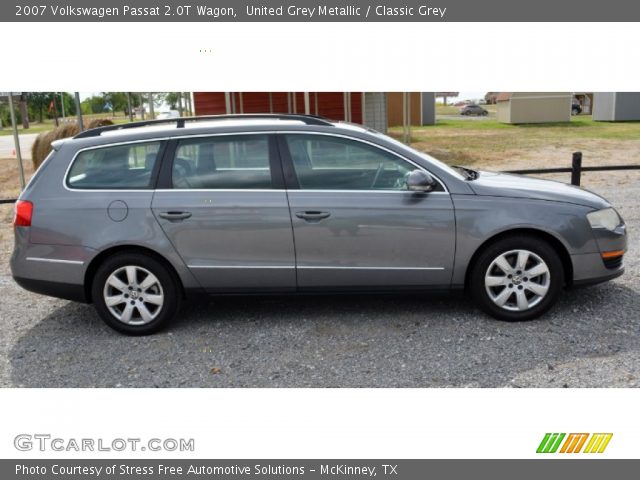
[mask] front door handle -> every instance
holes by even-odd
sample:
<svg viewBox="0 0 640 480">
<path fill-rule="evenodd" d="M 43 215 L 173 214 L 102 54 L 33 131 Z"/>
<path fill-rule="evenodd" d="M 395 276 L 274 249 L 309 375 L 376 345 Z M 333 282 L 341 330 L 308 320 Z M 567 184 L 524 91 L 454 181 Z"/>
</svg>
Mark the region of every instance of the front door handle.
<svg viewBox="0 0 640 480">
<path fill-rule="evenodd" d="M 175 211 L 171 211 L 167 212 L 163 212 L 159 214 L 159 217 L 171 221 L 181 221 L 189 218 L 193 215 L 189 212 Z"/>
<path fill-rule="evenodd" d="M 301 212 L 296 212 L 296 216 L 307 221 L 312 222 L 316 222 L 329 217 L 331 212 L 313 211 L 303 211 Z"/>
</svg>

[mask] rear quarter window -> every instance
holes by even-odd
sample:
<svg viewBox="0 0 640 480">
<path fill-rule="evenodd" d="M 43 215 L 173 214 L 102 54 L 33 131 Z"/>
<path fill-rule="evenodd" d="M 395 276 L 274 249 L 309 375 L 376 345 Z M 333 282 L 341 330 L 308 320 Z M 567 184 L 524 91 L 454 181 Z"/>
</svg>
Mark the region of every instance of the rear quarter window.
<svg viewBox="0 0 640 480">
<path fill-rule="evenodd" d="M 148 142 L 95 148 L 80 152 L 75 158 L 67 176 L 66 183 L 68 187 L 80 189 L 150 189 L 153 185 L 154 168 L 158 159 L 161 142 Z"/>
</svg>

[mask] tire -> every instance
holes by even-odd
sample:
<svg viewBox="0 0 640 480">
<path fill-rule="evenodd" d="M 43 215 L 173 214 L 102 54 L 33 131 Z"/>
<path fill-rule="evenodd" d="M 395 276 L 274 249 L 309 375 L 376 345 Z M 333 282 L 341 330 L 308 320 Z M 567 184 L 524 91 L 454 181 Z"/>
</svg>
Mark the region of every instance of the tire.
<svg viewBox="0 0 640 480">
<path fill-rule="evenodd" d="M 468 287 L 473 299 L 482 310 L 497 319 L 508 321 L 523 321 L 538 318 L 546 312 L 555 304 L 564 285 L 564 273 L 562 261 L 554 248 L 548 242 L 536 237 L 515 235 L 500 239 L 484 248 L 475 261 L 470 274 Z M 523 261 L 526 266 L 522 268 Z"/>
<path fill-rule="evenodd" d="M 175 318 L 180 306 L 181 292 L 176 276 L 163 263 L 148 255 L 132 252 L 116 254 L 104 261 L 97 270 L 92 282 L 92 299 L 97 312 L 106 324 L 117 331 L 129 335 L 147 335 L 159 331 Z"/>
</svg>

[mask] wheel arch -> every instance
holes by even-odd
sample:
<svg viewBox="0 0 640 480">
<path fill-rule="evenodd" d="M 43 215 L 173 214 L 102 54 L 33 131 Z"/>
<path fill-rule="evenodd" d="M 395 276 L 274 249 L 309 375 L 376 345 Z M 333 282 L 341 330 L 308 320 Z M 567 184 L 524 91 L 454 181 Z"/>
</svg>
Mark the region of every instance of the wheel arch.
<svg viewBox="0 0 640 480">
<path fill-rule="evenodd" d="M 112 255 L 124 253 L 132 253 L 143 254 L 153 258 L 163 264 L 174 276 L 177 282 L 178 287 L 183 297 L 185 296 L 185 289 L 181 278 L 174 266 L 163 256 L 157 252 L 149 248 L 136 245 L 117 245 L 104 250 L 94 257 L 89 264 L 85 272 L 84 283 L 85 295 L 88 303 L 92 303 L 92 288 L 95 275 L 98 269 L 103 262 Z"/>
<path fill-rule="evenodd" d="M 517 228 L 500 232 L 492 236 L 483 242 L 474 252 L 466 268 L 464 285 L 467 290 L 471 273 L 481 252 L 490 245 L 502 239 L 514 236 L 526 236 L 535 237 L 548 243 L 556 252 L 560 258 L 563 266 L 564 279 L 566 287 L 572 285 L 573 281 L 573 267 L 570 254 L 565 245 L 554 235 L 546 231 L 533 228 Z"/>
</svg>

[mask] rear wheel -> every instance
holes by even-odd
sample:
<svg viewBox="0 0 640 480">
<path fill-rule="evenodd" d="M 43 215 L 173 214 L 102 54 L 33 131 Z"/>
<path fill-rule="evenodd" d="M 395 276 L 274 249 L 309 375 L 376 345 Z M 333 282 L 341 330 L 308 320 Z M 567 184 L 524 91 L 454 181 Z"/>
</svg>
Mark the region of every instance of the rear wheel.
<svg viewBox="0 0 640 480">
<path fill-rule="evenodd" d="M 92 287 L 92 298 L 97 311 L 106 324 L 120 332 L 131 335 L 147 335 L 159 330 L 175 317 L 180 303 L 179 288 L 174 275 L 167 267 L 157 260 L 147 255 L 136 253 L 122 253 L 107 259 L 97 270 Z"/>
<path fill-rule="evenodd" d="M 543 240 L 535 237 L 521 236 L 514 236 L 501 239 L 485 248 L 480 254 L 472 268 L 469 287 L 473 298 L 484 311 L 498 319 L 511 321 L 528 320 L 537 318 L 551 308 L 557 300 L 563 285 L 564 274 L 561 259 L 553 247 Z"/>
</svg>

